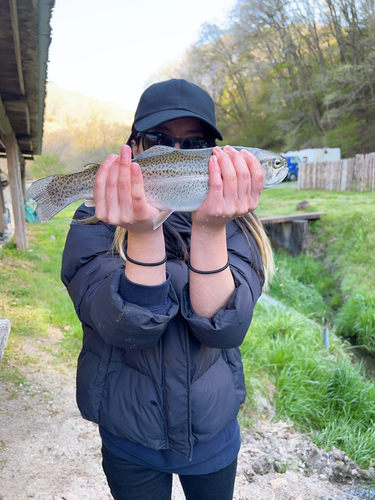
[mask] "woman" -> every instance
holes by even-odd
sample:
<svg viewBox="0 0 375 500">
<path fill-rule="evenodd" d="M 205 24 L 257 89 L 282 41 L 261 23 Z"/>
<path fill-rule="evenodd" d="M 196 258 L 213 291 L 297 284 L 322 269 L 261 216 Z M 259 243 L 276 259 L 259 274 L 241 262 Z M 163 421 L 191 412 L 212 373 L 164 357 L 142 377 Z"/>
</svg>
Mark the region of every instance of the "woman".
<svg viewBox="0 0 375 500">
<path fill-rule="evenodd" d="M 95 210 L 80 206 L 75 219 L 91 218 L 84 224 L 73 223 L 68 235 L 63 258 L 62 275 L 83 326 L 83 347 L 79 358 L 77 377 L 77 401 L 83 417 L 98 423 L 103 443 L 103 466 L 113 497 L 117 500 L 166 500 L 171 498 L 172 473 L 178 474 L 188 500 L 228 500 L 232 498 L 240 440 L 237 412 L 245 398 L 245 386 L 239 349 L 250 324 L 254 307 L 266 278 L 272 271 L 272 256 L 268 241 L 258 220 L 251 212 L 256 208 L 264 183 L 262 170 L 257 158 L 245 151 L 239 152 L 227 146 L 223 150 L 215 147 L 209 163 L 210 189 L 207 199 L 194 214 L 173 213 L 163 225 L 154 231 L 152 222 L 160 212 L 145 199 L 140 167 L 130 159 L 153 145 L 161 144 L 179 148 L 214 147 L 216 139 L 223 140 L 216 126 L 214 102 L 204 90 L 184 80 L 172 80 L 151 85 L 141 96 L 128 144 L 122 147 L 120 156 L 111 155 L 101 164 L 94 186 Z"/>
</svg>

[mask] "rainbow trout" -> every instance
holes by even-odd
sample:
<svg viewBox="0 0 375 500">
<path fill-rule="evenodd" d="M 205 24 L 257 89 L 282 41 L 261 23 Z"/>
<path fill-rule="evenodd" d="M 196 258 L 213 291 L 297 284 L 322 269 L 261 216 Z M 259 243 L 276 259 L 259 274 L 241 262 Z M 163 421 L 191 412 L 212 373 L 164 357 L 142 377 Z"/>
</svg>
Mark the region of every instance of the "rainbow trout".
<svg viewBox="0 0 375 500">
<path fill-rule="evenodd" d="M 169 216 L 173 211 L 190 212 L 197 210 L 207 196 L 209 189 L 208 163 L 211 156 L 213 148 L 190 150 L 181 150 L 163 146 L 154 146 L 135 157 L 132 161 L 137 162 L 140 166 L 143 178 L 146 200 L 161 211 L 154 223 L 154 229 L 160 226 Z M 36 214 L 40 222 L 46 222 L 71 203 L 77 200 L 84 199 L 87 206 L 94 206 L 93 191 L 95 177 L 100 166 L 99 164 L 87 164 L 82 171 L 70 174 L 57 174 L 37 180 L 30 186 L 27 192 L 28 196 L 37 203 Z M 246 149 L 257 157 L 261 164 L 265 178 L 265 189 L 277 184 L 284 179 L 288 171 L 287 162 L 282 155 L 256 148 L 233 147 L 238 150 Z"/>
</svg>

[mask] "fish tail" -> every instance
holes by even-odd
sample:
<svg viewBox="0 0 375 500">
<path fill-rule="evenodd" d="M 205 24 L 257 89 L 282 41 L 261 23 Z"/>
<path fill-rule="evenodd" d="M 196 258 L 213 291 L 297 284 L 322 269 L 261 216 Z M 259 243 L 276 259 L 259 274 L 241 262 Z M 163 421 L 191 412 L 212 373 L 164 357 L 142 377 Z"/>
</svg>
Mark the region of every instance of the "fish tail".
<svg viewBox="0 0 375 500">
<path fill-rule="evenodd" d="M 63 175 L 54 175 L 37 180 L 31 184 L 27 191 L 28 196 L 37 203 L 36 214 L 40 222 L 45 222 L 49 220 L 67 206 L 74 200 L 70 197 L 64 196 L 63 191 L 63 185 L 59 182 Z"/>
</svg>

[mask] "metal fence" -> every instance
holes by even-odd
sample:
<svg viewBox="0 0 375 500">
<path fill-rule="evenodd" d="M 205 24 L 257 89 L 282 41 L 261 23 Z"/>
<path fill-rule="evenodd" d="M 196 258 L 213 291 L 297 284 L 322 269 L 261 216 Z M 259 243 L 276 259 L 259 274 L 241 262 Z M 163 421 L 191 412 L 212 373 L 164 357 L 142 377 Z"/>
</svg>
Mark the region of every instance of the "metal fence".
<svg viewBox="0 0 375 500">
<path fill-rule="evenodd" d="M 353 158 L 341 160 L 312 163 L 299 163 L 298 186 L 299 189 L 320 189 L 334 191 L 375 191 L 375 153 L 371 153 L 366 155 L 357 155 Z"/>
</svg>

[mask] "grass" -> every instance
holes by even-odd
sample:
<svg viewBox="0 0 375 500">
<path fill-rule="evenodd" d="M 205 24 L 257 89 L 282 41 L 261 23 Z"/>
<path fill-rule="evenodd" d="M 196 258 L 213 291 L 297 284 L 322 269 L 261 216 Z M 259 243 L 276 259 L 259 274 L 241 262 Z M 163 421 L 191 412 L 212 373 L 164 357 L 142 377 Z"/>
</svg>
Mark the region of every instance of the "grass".
<svg viewBox="0 0 375 500">
<path fill-rule="evenodd" d="M 70 207 L 46 224 L 27 224 L 28 240 L 28 249 L 23 252 L 16 251 L 14 240 L 2 246 L 0 253 L 0 316 L 8 318 L 11 322 L 11 332 L 0 368 L 0 379 L 18 382 L 23 378 L 18 368 L 22 365 L 27 365 L 34 360 L 22 352 L 22 343 L 25 336 L 31 337 L 36 340 L 48 336 L 51 326 L 60 330 L 64 340 L 55 356 L 65 360 L 69 359 L 73 353 L 78 353 L 79 346 L 81 341 L 81 326 L 75 314 L 73 306 L 65 288 L 60 280 L 61 257 L 67 232 L 74 207 Z"/>
<path fill-rule="evenodd" d="M 363 467 L 368 467 L 375 454 L 375 382 L 366 379 L 361 367 L 357 364 L 353 364 L 346 348 L 335 336 L 331 337 L 329 350 L 323 347 L 322 330 L 319 325 L 292 312 L 259 303 L 256 307 L 253 321 L 248 334 L 241 348 L 250 401 L 254 399 L 257 391 L 261 390 L 259 384 L 253 385 L 254 380 L 263 380 L 263 386 L 274 386 L 276 390 L 274 398 L 278 418 L 291 419 L 299 430 L 310 433 L 316 444 L 329 450 L 333 445 L 342 450 Z"/>
<path fill-rule="evenodd" d="M 298 202 L 309 201 L 310 207 L 305 211 L 312 212 L 325 212 L 330 214 L 339 215 L 347 214 L 353 212 L 362 212 L 375 211 L 375 193 L 371 192 L 341 192 L 318 190 L 298 190 L 297 182 L 284 182 L 270 189 L 264 190 L 260 198 L 259 205 L 256 211 L 260 217 L 276 215 L 285 215 L 297 213 L 301 213 L 297 207 Z"/>
<path fill-rule="evenodd" d="M 261 216 L 300 213 L 297 208 L 297 202 L 308 200 L 310 204 L 308 211 L 318 211 L 327 213 L 318 221 L 310 223 L 312 235 L 308 254 L 293 258 L 284 252 L 277 253 L 275 258 L 278 271 L 270 290 L 271 295 L 304 314 L 321 322 L 329 321 L 343 337 L 351 339 L 355 343 L 363 345 L 371 352 L 375 354 L 375 275 L 373 271 L 375 264 L 375 193 L 367 192 L 334 192 L 319 190 L 308 190 L 298 191 L 295 183 L 282 183 L 274 189 L 266 191 L 262 194 L 257 212 Z"/>
</svg>

